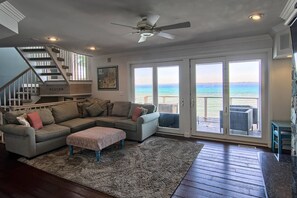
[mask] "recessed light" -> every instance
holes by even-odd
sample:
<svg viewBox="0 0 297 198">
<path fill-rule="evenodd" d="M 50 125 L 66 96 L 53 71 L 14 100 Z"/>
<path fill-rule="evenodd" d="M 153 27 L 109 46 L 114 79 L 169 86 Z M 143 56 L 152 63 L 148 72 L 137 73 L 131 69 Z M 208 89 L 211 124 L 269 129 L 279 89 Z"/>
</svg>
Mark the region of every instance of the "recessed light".
<svg viewBox="0 0 297 198">
<path fill-rule="evenodd" d="M 262 19 L 263 15 L 264 14 L 259 13 L 257 14 L 253 14 L 249 16 L 250 19 L 254 21 L 258 21 Z"/>
<path fill-rule="evenodd" d="M 48 40 L 54 42 L 58 40 L 56 37 L 48 37 Z"/>
<path fill-rule="evenodd" d="M 292 58 L 292 55 L 287 55 L 287 58 Z"/>
<path fill-rule="evenodd" d="M 88 48 L 91 50 L 94 51 L 96 50 L 96 47 L 94 46 L 92 46 Z"/>
</svg>

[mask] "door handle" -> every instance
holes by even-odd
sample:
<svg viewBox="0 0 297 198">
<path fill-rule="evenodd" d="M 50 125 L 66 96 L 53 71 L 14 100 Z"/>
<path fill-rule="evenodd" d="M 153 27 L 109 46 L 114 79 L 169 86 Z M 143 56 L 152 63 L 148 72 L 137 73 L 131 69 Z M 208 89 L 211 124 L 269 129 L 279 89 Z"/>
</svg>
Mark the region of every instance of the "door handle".
<svg viewBox="0 0 297 198">
<path fill-rule="evenodd" d="M 184 98 L 182 98 L 181 101 L 181 107 L 185 106 L 184 105 Z"/>
</svg>

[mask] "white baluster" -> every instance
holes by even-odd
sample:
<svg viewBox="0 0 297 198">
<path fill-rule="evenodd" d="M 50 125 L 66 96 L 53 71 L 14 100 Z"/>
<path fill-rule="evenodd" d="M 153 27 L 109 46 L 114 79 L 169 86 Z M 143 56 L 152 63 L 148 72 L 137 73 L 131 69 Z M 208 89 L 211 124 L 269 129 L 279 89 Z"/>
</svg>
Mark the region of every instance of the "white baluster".
<svg viewBox="0 0 297 198">
<path fill-rule="evenodd" d="M 20 77 L 17 81 L 18 87 L 17 89 L 19 93 L 18 94 L 18 104 L 21 105 L 21 99 L 20 101 L 21 96 L 20 89 Z"/>
<path fill-rule="evenodd" d="M 4 109 L 6 109 L 7 104 L 6 97 L 6 89 L 5 87 L 3 91 L 4 93 L 4 100 L 3 98 L 4 102 L 3 100 L 4 105 Z"/>
<path fill-rule="evenodd" d="M 14 100 L 13 104 L 14 102 L 14 106 L 16 106 L 16 90 L 15 83 L 16 83 L 14 80 L 13 85 L 13 90 Z"/>
<path fill-rule="evenodd" d="M 8 96 L 9 106 L 11 106 L 11 86 L 9 85 L 8 87 L 9 91 L 8 89 L 9 95 Z"/>
</svg>

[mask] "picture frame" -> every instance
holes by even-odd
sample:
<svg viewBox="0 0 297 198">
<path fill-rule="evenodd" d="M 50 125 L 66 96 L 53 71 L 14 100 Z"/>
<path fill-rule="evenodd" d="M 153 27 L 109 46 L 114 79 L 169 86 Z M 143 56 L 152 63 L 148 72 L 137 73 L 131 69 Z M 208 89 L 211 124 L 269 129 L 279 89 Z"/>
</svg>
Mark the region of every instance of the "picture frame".
<svg viewBox="0 0 297 198">
<path fill-rule="evenodd" d="M 97 70 L 97 80 L 98 90 L 119 90 L 118 70 L 118 66 L 110 66 L 106 67 L 98 67 Z"/>
</svg>

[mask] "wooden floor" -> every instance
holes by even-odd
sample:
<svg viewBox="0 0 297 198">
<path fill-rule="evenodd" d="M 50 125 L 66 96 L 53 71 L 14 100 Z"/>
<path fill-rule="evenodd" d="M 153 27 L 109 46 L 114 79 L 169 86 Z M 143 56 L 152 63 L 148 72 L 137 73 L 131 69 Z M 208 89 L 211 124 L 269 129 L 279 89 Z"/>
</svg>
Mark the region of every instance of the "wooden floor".
<svg viewBox="0 0 297 198">
<path fill-rule="evenodd" d="M 206 141 L 198 141 L 194 139 L 192 141 L 203 143 L 204 147 L 191 167 L 179 186 L 176 190 L 173 196 L 174 198 L 181 197 L 234 197 L 238 198 L 253 197 L 265 197 L 261 173 L 257 158 L 257 152 L 267 150 L 265 149 L 257 149 L 241 147 L 232 144 Z M 79 198 L 85 197 L 90 198 L 110 197 L 102 193 L 69 181 L 62 179 L 26 165 L 17 161 L 18 156 L 6 152 L 3 144 L 0 144 L 0 198 L 10 197 L 17 198 L 48 197 Z"/>
</svg>

